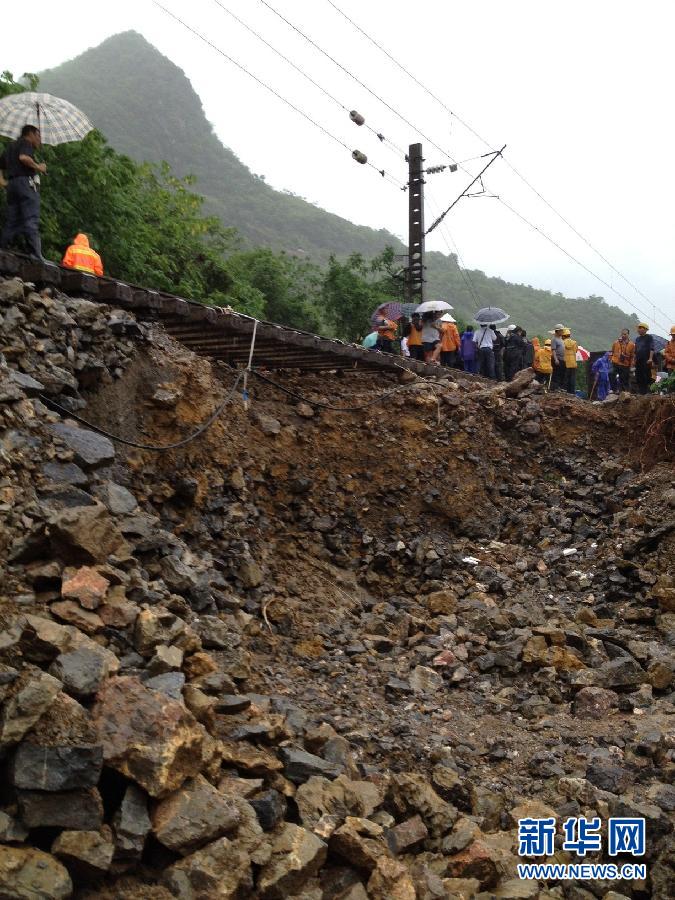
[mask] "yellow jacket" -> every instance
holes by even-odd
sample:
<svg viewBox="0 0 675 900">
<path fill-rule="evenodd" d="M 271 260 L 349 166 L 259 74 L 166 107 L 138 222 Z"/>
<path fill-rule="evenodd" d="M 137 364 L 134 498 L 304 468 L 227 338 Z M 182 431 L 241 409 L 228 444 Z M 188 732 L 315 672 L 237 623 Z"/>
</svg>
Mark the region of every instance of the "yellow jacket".
<svg viewBox="0 0 675 900">
<path fill-rule="evenodd" d="M 565 350 L 564 354 L 565 368 L 576 368 L 577 364 L 576 353 L 577 353 L 578 345 L 572 338 L 566 338 L 564 341 L 564 346 Z"/>
<path fill-rule="evenodd" d="M 544 374 L 548 374 L 552 373 L 552 351 L 551 347 L 541 347 L 535 351 L 535 355 L 533 367 L 535 371 Z"/>
</svg>

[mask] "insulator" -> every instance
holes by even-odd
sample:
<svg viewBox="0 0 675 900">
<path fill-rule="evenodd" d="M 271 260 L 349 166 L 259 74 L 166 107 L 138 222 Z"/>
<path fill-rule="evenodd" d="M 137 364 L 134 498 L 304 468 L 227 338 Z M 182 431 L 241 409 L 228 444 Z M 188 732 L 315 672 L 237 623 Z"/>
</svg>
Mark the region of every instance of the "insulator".
<svg viewBox="0 0 675 900">
<path fill-rule="evenodd" d="M 351 110 L 349 115 L 351 120 L 357 125 L 360 126 L 364 124 L 365 120 L 364 116 L 359 113 L 355 110 Z"/>
<path fill-rule="evenodd" d="M 450 172 L 456 172 L 458 168 L 458 165 L 456 164 L 450 164 L 449 169 Z"/>
<path fill-rule="evenodd" d="M 358 150 L 354 150 L 352 153 L 352 158 L 356 161 L 361 164 L 367 164 L 367 156 L 362 152 Z"/>
</svg>

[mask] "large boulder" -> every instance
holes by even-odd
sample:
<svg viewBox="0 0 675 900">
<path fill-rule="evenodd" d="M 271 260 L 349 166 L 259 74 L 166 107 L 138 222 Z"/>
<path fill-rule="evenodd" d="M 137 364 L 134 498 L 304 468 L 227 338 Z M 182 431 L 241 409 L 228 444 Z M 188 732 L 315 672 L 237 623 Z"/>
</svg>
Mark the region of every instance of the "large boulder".
<svg viewBox="0 0 675 900">
<path fill-rule="evenodd" d="M 169 867 L 162 876 L 162 882 L 177 900 L 238 900 L 242 897 L 250 896 L 253 884 L 249 854 L 224 837 Z"/>
<path fill-rule="evenodd" d="M 153 797 L 164 797 L 181 786 L 186 779 L 197 774 L 205 765 L 205 758 L 211 751 L 212 742 L 205 730 L 183 704 L 162 693 L 148 689 L 137 677 L 126 676 L 110 678 L 100 692 L 92 712 L 93 720 L 103 747 L 105 764 L 115 769 L 141 786 Z"/>
<path fill-rule="evenodd" d="M 114 461 L 115 455 L 114 445 L 109 439 L 92 431 L 61 423 L 51 426 L 52 431 L 74 454 L 76 463 L 86 469 L 93 469 L 108 465 Z"/>
<path fill-rule="evenodd" d="M 129 549 L 128 545 L 103 504 L 97 503 L 93 506 L 64 509 L 53 514 L 48 523 L 47 532 L 54 552 L 63 562 L 80 563 L 105 563 L 110 555 L 126 556 Z"/>
<path fill-rule="evenodd" d="M 327 853 L 327 845 L 313 834 L 305 829 L 291 823 L 286 823 L 276 838 L 272 848 L 272 857 L 260 874 L 258 882 L 259 896 L 265 900 L 283 900 L 299 891 L 308 880 L 315 875 L 324 863 Z"/>
<path fill-rule="evenodd" d="M 183 855 L 187 855 L 205 844 L 214 840 L 235 828 L 239 821 L 238 808 L 228 797 L 213 787 L 203 776 L 199 775 L 186 781 L 182 787 L 160 802 L 156 807 L 152 816 L 153 830 L 156 837 L 164 846 Z"/>
<path fill-rule="evenodd" d="M 50 855 L 37 849 L 5 846 L 0 846 L 0 897 L 15 900 L 63 900 L 71 896 L 73 887 L 70 877 L 65 867 Z"/>
</svg>

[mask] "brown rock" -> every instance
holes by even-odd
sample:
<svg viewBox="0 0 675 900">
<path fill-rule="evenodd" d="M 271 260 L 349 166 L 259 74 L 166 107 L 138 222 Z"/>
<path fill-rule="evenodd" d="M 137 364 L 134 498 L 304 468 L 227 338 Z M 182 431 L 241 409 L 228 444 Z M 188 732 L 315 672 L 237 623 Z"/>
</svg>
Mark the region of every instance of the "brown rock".
<svg viewBox="0 0 675 900">
<path fill-rule="evenodd" d="M 662 661 L 655 661 L 649 668 L 647 673 L 649 682 L 654 689 L 659 690 L 665 690 L 670 687 L 674 675 L 672 666 Z"/>
<path fill-rule="evenodd" d="M 197 652 L 186 658 L 183 666 L 183 670 L 188 680 L 195 680 L 203 677 L 218 671 L 218 667 L 211 655 L 205 652 Z"/>
<path fill-rule="evenodd" d="M 102 657 L 106 671 L 112 674 L 119 670 L 119 660 L 113 652 L 101 646 L 73 626 L 59 624 L 51 620 L 36 616 L 27 615 L 21 637 L 21 646 L 24 656 L 31 661 L 42 663 L 51 661 L 61 654 L 83 648 Z"/>
<path fill-rule="evenodd" d="M 148 657 L 152 656 L 155 648 L 161 645 L 170 645 L 186 630 L 186 623 L 180 618 L 162 607 L 158 607 L 151 609 L 142 609 L 136 619 L 134 633 L 134 644 L 136 649 L 141 655 Z"/>
<path fill-rule="evenodd" d="M 441 880 L 446 894 L 446 900 L 470 900 L 480 893 L 480 884 L 477 879 L 449 878 L 445 878 Z"/>
<path fill-rule="evenodd" d="M 449 831 L 458 817 L 458 812 L 454 806 L 441 799 L 422 775 L 414 773 L 404 773 L 393 776 L 389 793 L 389 797 L 395 809 L 402 815 L 412 815 L 419 814 L 432 836 L 440 837 Z"/>
<path fill-rule="evenodd" d="M 383 828 L 370 820 L 353 817 L 347 817 L 346 822 L 331 835 L 329 844 L 331 852 L 338 855 L 351 865 L 366 872 L 370 872 L 376 867 L 378 859 L 382 856 L 391 856 L 384 838 Z"/>
<path fill-rule="evenodd" d="M 105 602 L 99 607 L 97 611 L 105 625 L 117 628 L 125 628 L 134 624 L 140 611 L 138 605 L 126 599 L 124 590 L 121 586 L 117 586 L 109 591 Z"/>
<path fill-rule="evenodd" d="M 125 556 L 129 553 L 129 547 L 103 504 L 88 507 L 67 508 L 56 513 L 48 523 L 47 531 L 54 553 L 64 561 L 89 564 L 96 563 L 105 563 L 110 555 Z"/>
<path fill-rule="evenodd" d="M 86 566 L 64 577 L 61 590 L 62 597 L 66 600 L 75 600 L 84 608 L 90 610 L 96 610 L 104 600 L 109 586 L 109 581 L 101 575 L 96 569 Z"/>
<path fill-rule="evenodd" d="M 239 900 L 243 897 L 250 896 L 253 885 L 250 860 L 248 854 L 226 838 L 221 838 L 202 849 L 169 867 L 163 875 L 161 881 L 177 900 Z"/>
<path fill-rule="evenodd" d="M 427 838 L 429 833 L 420 816 L 417 815 L 388 830 L 386 837 L 390 850 L 395 854 L 399 854 L 419 843 Z"/>
<path fill-rule="evenodd" d="M 92 715 L 104 752 L 105 763 L 139 784 L 153 797 L 162 797 L 175 790 L 189 777 L 198 773 L 204 766 L 206 753 L 213 750 L 206 732 L 183 705 L 163 694 L 147 689 L 136 677 L 116 677 L 109 679 L 99 694 Z"/>
<path fill-rule="evenodd" d="M 597 687 L 584 687 L 577 694 L 574 700 L 573 707 L 573 711 L 576 716 L 583 718 L 594 718 L 601 719 L 612 709 L 618 707 L 618 695 L 612 691 Z"/>
<path fill-rule="evenodd" d="M 254 775 L 269 776 L 284 769 L 283 763 L 269 750 L 257 747 L 245 741 L 232 742 L 224 741 L 222 745 L 223 762 Z"/>
<path fill-rule="evenodd" d="M 416 900 L 416 891 L 411 875 L 403 864 L 395 860 L 385 857 L 381 857 L 368 882 L 367 888 L 369 900 Z"/>
<path fill-rule="evenodd" d="M 153 830 L 157 838 L 164 846 L 184 856 L 230 831 L 238 824 L 239 818 L 238 808 L 202 776 L 200 775 L 190 779 L 177 791 L 170 795 L 156 806 L 152 816 Z"/>
<path fill-rule="evenodd" d="M 19 742 L 29 730 L 33 728 L 51 704 L 61 689 L 61 682 L 47 673 L 40 673 L 30 678 L 4 705 L 0 722 L 0 746 L 10 746 Z"/>
<path fill-rule="evenodd" d="M 103 628 L 104 624 L 99 615 L 95 612 L 82 608 L 79 603 L 73 600 L 63 600 L 51 604 L 50 608 L 50 612 L 58 618 L 79 629 L 89 635 L 95 634 Z"/>
<path fill-rule="evenodd" d="M 70 877 L 65 867 L 50 855 L 35 849 L 0 846 L 0 896 L 12 900 L 64 900 L 71 896 L 73 888 Z"/>
<path fill-rule="evenodd" d="M 454 592 L 449 589 L 444 589 L 432 593 L 426 596 L 423 601 L 430 614 L 435 615 L 449 615 L 455 612 L 457 602 L 457 598 Z"/>
<path fill-rule="evenodd" d="M 114 847 L 110 829 L 105 825 L 101 831 L 63 831 L 55 840 L 51 849 L 52 854 L 63 861 L 74 876 L 84 879 L 92 879 L 104 876 L 109 869 L 113 859 Z"/>
<path fill-rule="evenodd" d="M 460 878 L 476 878 L 483 889 L 491 888 L 497 883 L 499 875 L 496 863 L 490 850 L 481 840 L 475 840 L 467 848 L 449 859 L 447 871 L 451 877 Z"/>
<path fill-rule="evenodd" d="M 261 900 L 282 900 L 299 891 L 308 880 L 314 876 L 324 863 L 327 853 L 326 844 L 309 831 L 291 823 L 285 823 L 272 846 L 272 857 L 260 873 L 258 881 L 258 890 Z"/>
</svg>

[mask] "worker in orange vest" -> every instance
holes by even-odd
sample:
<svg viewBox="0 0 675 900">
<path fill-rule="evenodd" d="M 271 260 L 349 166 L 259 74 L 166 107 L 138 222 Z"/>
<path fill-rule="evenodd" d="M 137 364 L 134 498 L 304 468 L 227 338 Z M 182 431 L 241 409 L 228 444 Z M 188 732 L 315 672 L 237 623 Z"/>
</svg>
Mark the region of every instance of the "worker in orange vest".
<svg viewBox="0 0 675 900">
<path fill-rule="evenodd" d="M 461 344 L 460 336 L 453 317 L 447 312 L 435 323 L 440 335 L 440 341 L 435 352 L 435 356 L 440 355 L 440 359 L 441 365 L 452 367 L 457 365 L 458 354 Z"/>
<path fill-rule="evenodd" d="M 675 324 L 670 329 L 670 339 L 665 348 L 664 349 L 664 364 L 665 370 L 670 374 L 675 372 Z"/>
<path fill-rule="evenodd" d="M 377 330 L 378 336 L 376 344 L 376 349 L 388 353 L 393 353 L 393 342 L 396 338 L 397 326 L 396 322 L 383 317 L 377 324 Z"/>
<path fill-rule="evenodd" d="M 407 345 L 411 358 L 419 361 L 423 361 L 424 357 L 422 345 L 422 326 L 420 314 L 413 313 L 407 336 Z"/>
<path fill-rule="evenodd" d="M 82 233 L 78 233 L 73 242 L 66 251 L 62 261 L 63 266 L 92 275 L 103 276 L 103 267 L 100 255 L 90 247 L 88 237 Z"/>
</svg>

